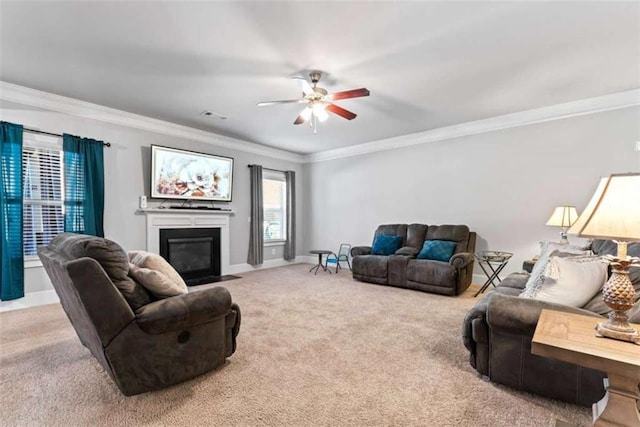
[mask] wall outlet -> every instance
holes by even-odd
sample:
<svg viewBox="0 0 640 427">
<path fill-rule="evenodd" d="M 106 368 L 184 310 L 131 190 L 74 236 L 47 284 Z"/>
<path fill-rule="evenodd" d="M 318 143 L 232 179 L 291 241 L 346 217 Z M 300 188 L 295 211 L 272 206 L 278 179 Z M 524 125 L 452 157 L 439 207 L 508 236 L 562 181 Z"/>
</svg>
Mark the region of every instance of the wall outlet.
<svg viewBox="0 0 640 427">
<path fill-rule="evenodd" d="M 640 152 L 640 141 L 636 141 L 635 144 L 635 150 L 636 152 Z"/>
<path fill-rule="evenodd" d="M 142 209 L 146 209 L 148 205 L 147 204 L 147 198 L 145 195 L 141 195 L 139 198 L 139 207 Z"/>
<path fill-rule="evenodd" d="M 275 255 L 276 254 L 276 250 L 277 249 L 273 248 L 271 250 L 271 255 Z"/>
</svg>

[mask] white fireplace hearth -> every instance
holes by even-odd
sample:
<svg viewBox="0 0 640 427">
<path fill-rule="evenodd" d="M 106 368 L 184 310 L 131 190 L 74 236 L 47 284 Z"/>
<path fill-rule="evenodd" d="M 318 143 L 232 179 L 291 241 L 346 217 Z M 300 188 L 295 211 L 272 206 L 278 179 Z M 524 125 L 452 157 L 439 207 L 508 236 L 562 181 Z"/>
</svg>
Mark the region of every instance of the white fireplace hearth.
<svg viewBox="0 0 640 427">
<path fill-rule="evenodd" d="M 220 259 L 221 275 L 230 274 L 230 249 L 229 226 L 229 216 L 234 213 L 231 211 L 207 210 L 195 209 L 179 209 L 181 210 L 169 209 L 150 208 L 146 209 L 139 209 L 137 212 L 146 216 L 146 250 L 150 252 L 160 253 L 160 230 L 165 229 L 188 228 L 220 228 Z"/>
</svg>

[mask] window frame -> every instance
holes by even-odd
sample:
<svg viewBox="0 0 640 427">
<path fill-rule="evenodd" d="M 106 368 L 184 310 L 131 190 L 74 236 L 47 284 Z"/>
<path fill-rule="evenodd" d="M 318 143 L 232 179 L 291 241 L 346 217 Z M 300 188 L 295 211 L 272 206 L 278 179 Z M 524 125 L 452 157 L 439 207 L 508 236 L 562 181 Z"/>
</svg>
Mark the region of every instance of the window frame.
<svg viewBox="0 0 640 427">
<path fill-rule="evenodd" d="M 266 209 L 264 202 L 264 181 L 274 181 L 281 182 L 283 187 L 282 208 L 281 206 L 282 218 L 282 227 L 281 232 L 282 238 L 274 239 L 263 239 L 263 244 L 265 247 L 272 246 L 282 246 L 286 244 L 287 240 L 287 195 L 289 191 L 286 180 L 286 176 L 284 172 L 263 169 L 263 175 L 262 179 L 263 189 L 263 219 L 265 216 Z M 263 238 L 264 236 L 264 227 L 263 229 Z"/>
<path fill-rule="evenodd" d="M 25 148 L 36 149 L 41 149 L 59 151 L 60 161 L 60 200 L 27 199 L 24 195 L 25 190 L 23 187 L 23 210 L 25 206 L 60 206 L 64 220 L 64 193 L 65 189 L 64 176 L 63 142 L 61 137 L 55 137 L 51 136 L 27 133 L 23 133 L 23 149 L 22 160 L 24 163 L 24 154 Z M 23 241 L 23 252 L 24 268 L 31 268 L 43 266 L 37 254 L 31 255 L 25 255 L 26 244 Z M 24 232 L 24 222 L 23 224 L 23 234 Z"/>
</svg>

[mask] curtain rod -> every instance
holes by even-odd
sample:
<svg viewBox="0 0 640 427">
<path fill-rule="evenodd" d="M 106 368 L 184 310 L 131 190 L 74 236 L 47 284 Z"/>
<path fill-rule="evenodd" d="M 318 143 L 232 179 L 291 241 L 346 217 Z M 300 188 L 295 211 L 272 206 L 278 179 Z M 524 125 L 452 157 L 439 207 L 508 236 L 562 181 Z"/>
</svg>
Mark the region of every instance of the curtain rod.
<svg viewBox="0 0 640 427">
<path fill-rule="evenodd" d="M 61 137 L 64 135 L 49 132 L 32 129 L 27 128 L 23 128 L 24 133 L 25 132 L 41 134 L 52 136 Z M 102 142 L 103 146 L 110 147 L 112 143 L 106 142 Z"/>
<path fill-rule="evenodd" d="M 264 171 L 265 170 L 277 172 L 281 172 L 283 173 L 287 172 L 287 171 L 275 169 L 270 168 L 262 167 Z M 253 166 L 252 164 L 248 164 L 247 167 L 249 167 Z"/>
</svg>

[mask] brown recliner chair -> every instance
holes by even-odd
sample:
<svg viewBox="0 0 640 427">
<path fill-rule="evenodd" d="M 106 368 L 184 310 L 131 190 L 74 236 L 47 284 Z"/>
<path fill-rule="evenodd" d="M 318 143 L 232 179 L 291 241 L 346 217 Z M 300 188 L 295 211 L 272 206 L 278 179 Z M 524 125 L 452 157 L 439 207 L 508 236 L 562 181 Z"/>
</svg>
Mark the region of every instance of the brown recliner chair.
<svg viewBox="0 0 640 427">
<path fill-rule="evenodd" d="M 239 307 L 232 303 L 230 294 L 225 288 L 215 287 L 155 301 L 138 283 L 128 277 L 128 258 L 124 250 L 114 242 L 98 237 L 65 233 L 54 238 L 48 246 L 38 248 L 38 254 L 60 299 L 61 304 L 83 345 L 87 347 L 120 389 L 124 395 L 133 395 L 161 388 L 184 381 L 211 370 L 224 363 L 226 358 L 234 353 L 241 320 Z"/>
</svg>

